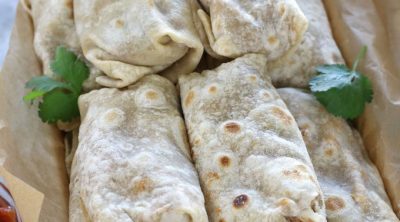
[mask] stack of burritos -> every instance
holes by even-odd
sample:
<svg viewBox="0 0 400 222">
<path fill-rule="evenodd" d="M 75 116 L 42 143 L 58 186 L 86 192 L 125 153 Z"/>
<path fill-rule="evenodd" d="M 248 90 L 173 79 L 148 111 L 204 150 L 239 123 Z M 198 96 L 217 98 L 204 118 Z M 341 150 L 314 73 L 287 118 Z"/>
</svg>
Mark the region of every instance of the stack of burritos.
<svg viewBox="0 0 400 222">
<path fill-rule="evenodd" d="M 70 222 L 252 222 L 399 221 L 393 212 L 378 171 L 367 156 L 358 132 L 344 120 L 329 113 L 306 89 L 317 65 L 345 63 L 333 38 L 322 0 L 119 0 L 26 0 L 25 4 L 31 13 L 35 29 L 34 45 L 37 55 L 42 61 L 44 73 L 52 75 L 50 66 L 56 46 L 64 46 L 84 60 L 90 68 L 90 77 L 85 83 L 85 93 L 79 97 L 80 125 L 72 129 L 67 160 L 70 174 Z"/>
</svg>

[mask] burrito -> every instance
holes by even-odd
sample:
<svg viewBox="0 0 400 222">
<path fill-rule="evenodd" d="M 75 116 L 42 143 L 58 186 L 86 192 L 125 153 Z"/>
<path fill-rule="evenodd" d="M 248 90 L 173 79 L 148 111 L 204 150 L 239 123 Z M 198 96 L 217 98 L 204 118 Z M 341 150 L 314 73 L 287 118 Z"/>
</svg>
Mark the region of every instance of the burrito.
<svg viewBox="0 0 400 222">
<path fill-rule="evenodd" d="M 310 79 L 316 74 L 315 67 L 319 65 L 328 64 L 344 64 L 344 60 L 332 35 L 328 18 L 321 0 L 297 0 L 297 2 L 300 7 L 309 21 L 309 25 L 307 30 L 304 35 L 304 38 L 296 51 L 291 55 L 274 63 L 268 63 L 268 74 L 271 78 L 273 83 L 276 87 L 288 86 L 306 88 L 308 85 Z"/>
<path fill-rule="evenodd" d="M 201 0 L 202 4 L 209 11 L 209 15 L 203 10 L 198 10 L 197 14 L 201 24 L 199 31 L 201 33 L 205 33 L 206 39 L 203 40 L 206 49 L 210 55 L 217 55 L 232 58 L 236 58 L 249 53 L 258 53 L 265 54 L 270 62 L 291 54 L 303 39 L 303 35 L 307 28 L 308 23 L 306 18 L 298 6 L 295 0 L 258 0 L 254 1 L 242 0 L 218 0 L 214 1 L 206 0 Z"/>
<path fill-rule="evenodd" d="M 140 1 L 122 0 L 118 1 L 104 0 L 74 0 L 74 7 L 75 20 L 79 39 L 85 55 L 95 66 L 104 71 L 106 76 L 97 77 L 97 82 L 108 87 L 124 87 L 133 83 L 145 75 L 155 73 L 159 73 L 176 82 L 178 75 L 192 72 L 200 61 L 203 51 L 203 47 L 194 25 L 192 13 L 196 11 L 197 5 L 190 0 L 158 0 Z"/>
<path fill-rule="evenodd" d="M 179 83 L 181 92 L 182 104 L 192 150 L 192 157 L 199 175 L 202 188 L 205 196 L 206 206 L 210 221 L 220 222 L 225 221 L 257 222 L 266 221 L 326 221 L 322 193 L 316 178 L 311 161 L 296 122 L 271 84 L 269 79 L 264 77 L 266 59 L 264 55 L 248 54 L 231 62 L 223 64 L 215 69 L 192 74 L 180 77 Z"/>
<path fill-rule="evenodd" d="M 36 53 L 42 62 L 44 75 L 53 75 L 51 68 L 51 63 L 55 56 L 55 51 L 58 46 L 63 46 L 82 58 L 82 52 L 75 28 L 73 13 L 73 0 L 23 0 L 22 2 L 25 7 L 31 14 L 35 29 L 34 40 L 34 48 Z M 95 78 L 103 74 L 99 70 L 93 67 L 90 63 L 86 61 L 88 66 L 90 67 L 90 74 L 88 80 L 85 81 L 83 87 L 84 91 L 88 91 L 95 88 L 100 88 L 97 83 L 96 85 Z"/>
<path fill-rule="evenodd" d="M 106 88 L 93 91 L 80 97 L 79 106 L 82 116 L 82 122 L 79 133 L 79 145 L 72 163 L 70 189 L 70 222 L 91 221 L 101 222 L 106 221 L 130 222 L 135 221 L 170 222 L 208 222 L 204 202 L 204 198 L 199 183 L 197 174 L 191 161 L 183 120 L 179 111 L 175 86 L 163 77 L 152 75 L 148 75 L 135 84 L 124 90 Z"/>
<path fill-rule="evenodd" d="M 377 170 L 368 157 L 360 136 L 358 132 L 350 127 L 343 119 L 334 116 L 326 111 L 320 103 L 311 95 L 298 89 L 288 88 L 283 88 L 278 90 L 279 94 L 286 103 L 300 127 L 304 140 L 306 144 L 320 184 L 324 195 L 328 221 L 338 222 L 357 221 L 370 222 L 383 221 L 390 222 L 388 221 L 398 222 L 385 192 L 383 183 Z"/>
</svg>

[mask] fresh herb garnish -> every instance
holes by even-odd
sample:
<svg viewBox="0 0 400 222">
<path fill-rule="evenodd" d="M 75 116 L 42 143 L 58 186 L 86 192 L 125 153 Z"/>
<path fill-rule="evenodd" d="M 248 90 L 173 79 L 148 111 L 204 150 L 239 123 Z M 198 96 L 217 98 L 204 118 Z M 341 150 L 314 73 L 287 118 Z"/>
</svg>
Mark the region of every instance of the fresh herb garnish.
<svg viewBox="0 0 400 222">
<path fill-rule="evenodd" d="M 354 119 L 363 113 L 366 104 L 372 101 L 373 94 L 372 85 L 369 79 L 358 71 L 357 68 L 361 60 L 365 55 L 367 50 L 367 46 L 364 46 L 359 53 L 351 69 L 350 69 L 345 65 L 341 64 L 327 65 L 320 66 L 316 68 L 318 75 L 311 79 L 309 84 L 311 90 L 316 97 L 325 107 L 332 114 L 348 119 Z"/>
<path fill-rule="evenodd" d="M 54 123 L 58 121 L 68 122 L 79 116 L 78 102 L 78 98 L 82 91 L 82 85 L 89 75 L 89 69 L 83 61 L 81 60 L 72 52 L 63 47 L 58 47 L 56 50 L 55 59 L 51 64 L 51 68 L 54 74 L 54 78 L 46 76 L 41 76 L 35 77 L 26 83 L 26 88 L 32 89 L 32 91 L 26 94 L 23 99 L 28 102 L 31 102 L 36 99 L 42 97 L 42 101 L 39 104 L 39 116 L 43 122 Z"/>
</svg>

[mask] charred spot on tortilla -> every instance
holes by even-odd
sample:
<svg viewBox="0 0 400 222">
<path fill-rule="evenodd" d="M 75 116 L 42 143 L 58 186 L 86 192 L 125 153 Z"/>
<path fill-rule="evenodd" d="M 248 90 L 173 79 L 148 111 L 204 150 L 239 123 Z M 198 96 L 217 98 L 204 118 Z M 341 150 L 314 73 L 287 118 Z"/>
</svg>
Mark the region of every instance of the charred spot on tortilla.
<svg viewBox="0 0 400 222">
<path fill-rule="evenodd" d="M 232 121 L 225 123 L 224 128 L 226 132 L 231 133 L 238 133 L 241 129 L 240 125 L 236 122 Z"/>
<path fill-rule="evenodd" d="M 225 167 L 229 167 L 231 162 L 230 158 L 227 156 L 223 156 L 220 158 L 220 162 L 221 166 Z"/>
<path fill-rule="evenodd" d="M 249 197 L 247 195 L 243 194 L 238 196 L 234 199 L 233 204 L 233 206 L 236 208 L 242 208 L 248 203 L 249 199 Z"/>
</svg>

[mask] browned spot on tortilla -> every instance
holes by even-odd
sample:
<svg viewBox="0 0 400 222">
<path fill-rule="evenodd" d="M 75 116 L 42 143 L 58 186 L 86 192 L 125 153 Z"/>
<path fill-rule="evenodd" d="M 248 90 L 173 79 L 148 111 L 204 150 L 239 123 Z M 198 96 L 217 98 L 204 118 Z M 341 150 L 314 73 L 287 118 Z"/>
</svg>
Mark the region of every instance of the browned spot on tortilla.
<svg viewBox="0 0 400 222">
<path fill-rule="evenodd" d="M 157 92 L 150 90 L 152 91 L 147 91 L 145 95 L 147 99 L 151 100 L 155 100 L 159 98 L 157 97 L 159 96 Z"/>
<path fill-rule="evenodd" d="M 234 199 L 233 204 L 233 206 L 236 208 L 242 208 L 246 205 L 249 200 L 248 196 L 244 194 L 238 196 Z"/>
<path fill-rule="evenodd" d="M 276 45 L 278 42 L 278 38 L 277 40 L 276 36 L 269 36 L 267 40 L 270 45 Z"/>
<path fill-rule="evenodd" d="M 211 94 L 215 94 L 217 91 L 217 87 L 215 86 L 211 86 L 208 88 L 208 92 Z"/>
<path fill-rule="evenodd" d="M 325 155 L 329 157 L 333 156 L 334 150 L 331 148 L 329 148 L 324 151 Z"/>
<path fill-rule="evenodd" d="M 224 167 L 228 167 L 230 164 L 230 158 L 228 156 L 224 156 L 220 158 L 220 164 Z"/>
<path fill-rule="evenodd" d="M 221 219 L 217 222 L 225 222 L 225 220 L 223 219 Z"/>
<path fill-rule="evenodd" d="M 123 20 L 117 19 L 115 22 L 115 26 L 118 28 L 122 28 L 124 25 L 125 24 Z"/>
<path fill-rule="evenodd" d="M 345 207 L 345 203 L 343 199 L 339 197 L 332 196 L 325 200 L 326 209 L 332 211 L 336 211 L 344 208 Z"/>
<path fill-rule="evenodd" d="M 193 91 L 189 91 L 184 101 L 184 105 L 187 107 L 192 104 L 192 103 L 194 99 L 195 93 Z"/>
<path fill-rule="evenodd" d="M 221 207 L 220 209 L 219 207 L 215 209 L 216 213 L 216 214 L 220 214 L 222 212 Z"/>
<path fill-rule="evenodd" d="M 302 220 L 297 217 L 285 217 L 286 221 L 289 222 L 304 222 Z"/>
<path fill-rule="evenodd" d="M 143 192 L 150 191 L 152 189 L 153 185 L 153 183 L 151 179 L 147 177 L 144 177 L 135 183 L 133 187 L 133 192 L 134 194 L 138 194 Z"/>
<path fill-rule="evenodd" d="M 73 1 L 71 0 L 66 0 L 65 3 L 65 5 L 67 8 L 72 10 L 73 8 Z"/>
<path fill-rule="evenodd" d="M 257 80 L 257 76 L 253 74 L 254 75 L 250 75 L 249 77 L 251 81 L 255 82 Z"/>
<path fill-rule="evenodd" d="M 210 172 L 206 175 L 207 179 L 208 183 L 209 183 L 215 180 L 219 180 L 220 178 L 219 174 L 216 172 Z"/>
<path fill-rule="evenodd" d="M 287 207 L 289 205 L 290 201 L 290 199 L 286 198 L 280 198 L 282 199 L 278 200 L 277 205 L 281 207 Z"/>
<path fill-rule="evenodd" d="M 286 113 L 282 108 L 278 107 L 273 107 L 272 109 L 272 113 L 280 119 L 284 121 L 283 122 L 287 124 L 288 125 L 292 124 L 293 122 L 293 118 Z"/>
<path fill-rule="evenodd" d="M 226 123 L 224 127 L 226 132 L 233 133 L 238 133 L 240 130 L 240 125 L 235 122 L 229 122 L 227 123 Z"/>
<path fill-rule="evenodd" d="M 120 114 L 113 110 L 108 112 L 107 112 L 104 117 L 104 121 L 108 123 L 112 123 L 117 119 L 118 119 L 119 116 L 120 118 Z"/>
</svg>

